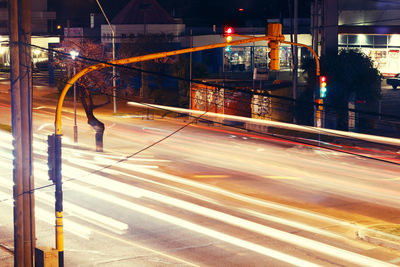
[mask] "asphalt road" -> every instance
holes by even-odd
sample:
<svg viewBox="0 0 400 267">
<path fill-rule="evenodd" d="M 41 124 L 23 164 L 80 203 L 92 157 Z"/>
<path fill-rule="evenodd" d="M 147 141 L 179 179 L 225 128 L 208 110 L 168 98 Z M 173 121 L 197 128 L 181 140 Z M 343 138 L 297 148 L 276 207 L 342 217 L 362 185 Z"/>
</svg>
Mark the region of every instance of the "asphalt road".
<svg viewBox="0 0 400 267">
<path fill-rule="evenodd" d="M 78 114 L 79 146 L 72 144 L 72 110 L 68 104 L 63 115 L 63 165 L 66 266 L 347 266 L 394 266 L 400 262 L 400 252 L 363 241 L 360 235 L 383 236 L 382 230 L 395 228 L 400 223 L 400 168 L 398 164 L 385 162 L 224 127 L 195 124 L 184 127 L 189 121 L 155 117 L 153 121 L 136 117 L 112 117 L 108 112 L 100 113 L 98 118 L 106 124 L 103 153 L 94 152 L 94 133 L 87 125 L 81 110 Z M 0 132 L 0 173 L 0 244 L 12 245 L 12 168 L 11 137 L 9 133 Z M 34 118 L 35 186 L 39 188 L 50 183 L 47 177 L 47 135 L 53 132 L 54 103 L 43 99 L 34 105 Z M 54 187 L 36 190 L 36 234 L 38 246 L 54 246 Z M 397 152 L 363 150 L 361 154 L 398 160 Z M 2 103 L 0 122 L 5 124 L 10 111 L 7 103 Z"/>
</svg>

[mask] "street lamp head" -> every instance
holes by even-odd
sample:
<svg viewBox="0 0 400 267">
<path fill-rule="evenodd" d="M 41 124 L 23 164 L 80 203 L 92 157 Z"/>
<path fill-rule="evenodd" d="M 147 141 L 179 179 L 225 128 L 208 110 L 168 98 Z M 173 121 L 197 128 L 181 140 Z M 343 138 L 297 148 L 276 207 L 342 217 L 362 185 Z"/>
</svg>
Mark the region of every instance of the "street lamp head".
<svg viewBox="0 0 400 267">
<path fill-rule="evenodd" d="M 75 60 L 75 58 L 79 56 L 79 52 L 74 50 L 71 50 L 70 53 L 72 59 Z"/>
</svg>

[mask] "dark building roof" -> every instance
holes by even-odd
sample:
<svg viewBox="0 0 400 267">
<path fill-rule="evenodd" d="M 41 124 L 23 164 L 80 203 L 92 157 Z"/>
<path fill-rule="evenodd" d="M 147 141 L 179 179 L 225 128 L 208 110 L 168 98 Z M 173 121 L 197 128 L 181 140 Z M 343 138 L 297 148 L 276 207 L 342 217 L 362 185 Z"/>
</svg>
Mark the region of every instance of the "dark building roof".
<svg viewBox="0 0 400 267">
<path fill-rule="evenodd" d="M 131 0 L 114 18 L 111 23 L 114 24 L 174 24 L 176 23 L 172 16 L 165 10 L 164 10 L 156 0 Z"/>
</svg>

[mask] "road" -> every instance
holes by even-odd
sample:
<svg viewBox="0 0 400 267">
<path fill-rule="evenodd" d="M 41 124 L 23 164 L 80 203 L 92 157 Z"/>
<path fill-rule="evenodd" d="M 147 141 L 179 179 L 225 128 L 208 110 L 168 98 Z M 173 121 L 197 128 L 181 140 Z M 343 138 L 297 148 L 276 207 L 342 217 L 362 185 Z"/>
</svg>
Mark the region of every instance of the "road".
<svg viewBox="0 0 400 267">
<path fill-rule="evenodd" d="M 149 120 L 133 116 L 112 117 L 108 112 L 100 112 L 98 118 L 106 124 L 104 153 L 94 152 L 94 134 L 87 124 L 81 110 L 78 114 L 79 145 L 72 144 L 72 109 L 68 102 L 63 117 L 63 163 L 65 234 L 65 254 L 66 266 L 343 266 L 395 266 L 400 263 L 400 251 L 373 244 L 362 240 L 363 236 L 385 236 L 392 239 L 397 236 L 386 234 L 388 229 L 396 229 L 400 221 L 400 168 L 398 164 L 376 160 L 226 127 L 200 124 L 188 124 L 188 120 L 157 117 Z M 34 105 L 34 161 L 36 209 L 36 234 L 38 246 L 54 246 L 54 186 L 42 187 L 50 184 L 47 174 L 47 135 L 53 132 L 54 105 L 43 100 Z M 0 140 L 1 173 L 0 184 L 0 244 L 12 245 L 12 170 L 11 135 L 2 130 Z M 362 154 L 396 161 L 399 157 L 397 152 L 362 150 Z M 9 106 L 3 102 L 1 123 L 6 123 Z"/>
</svg>

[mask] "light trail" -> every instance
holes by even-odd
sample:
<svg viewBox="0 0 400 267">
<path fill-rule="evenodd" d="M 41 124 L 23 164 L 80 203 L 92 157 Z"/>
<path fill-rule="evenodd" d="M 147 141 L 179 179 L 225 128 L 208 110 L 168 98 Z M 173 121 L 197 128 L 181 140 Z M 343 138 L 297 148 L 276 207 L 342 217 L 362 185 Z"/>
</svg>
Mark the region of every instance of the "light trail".
<svg viewBox="0 0 400 267">
<path fill-rule="evenodd" d="M 191 230 L 204 235 L 247 249 L 275 259 L 281 261 L 289 263 L 294 265 L 303 267 L 304 266 L 316 267 L 321 265 L 314 264 L 310 262 L 267 248 L 256 244 L 213 230 L 167 214 L 139 205 L 133 203 L 113 196 L 112 195 L 101 192 L 85 187 L 75 185 L 72 187 L 76 190 L 96 198 L 102 199 L 130 210 L 142 213 L 151 217 L 159 219 L 186 229 Z"/>
<path fill-rule="evenodd" d="M 138 194 L 142 197 L 150 198 L 156 201 L 182 209 L 229 224 L 273 238 L 293 245 L 302 247 L 321 253 L 343 259 L 350 262 L 357 264 L 372 266 L 390 266 L 381 261 L 326 244 L 289 233 L 256 223 L 234 216 L 185 201 L 159 194 L 148 190 L 142 189 L 106 178 L 100 177 L 94 179 L 90 177 L 85 177 L 84 182 L 112 191 L 130 196 L 133 194 Z M 302 231 L 307 229 L 303 226 L 301 226 Z M 316 233 L 321 230 L 316 230 L 311 233 Z M 293 223 L 288 226 L 295 227 Z M 75 190 L 75 185 L 71 187 Z M 281 223 L 286 222 L 281 219 Z M 115 201 L 118 199 L 114 197 Z"/>
<path fill-rule="evenodd" d="M 158 169 L 158 165 L 145 165 L 133 164 L 129 164 L 122 162 L 117 162 L 114 160 L 110 160 L 105 159 L 101 160 L 101 163 L 106 165 L 106 166 L 115 164 L 115 167 L 122 167 L 126 169 L 130 169 L 133 170 L 137 168 L 143 168 Z M 100 163 L 99 157 L 97 157 L 97 161 L 95 162 L 99 165 L 93 164 L 92 165 L 93 160 L 87 160 L 80 158 L 76 158 L 68 157 L 66 160 L 71 163 L 82 166 L 86 168 L 90 168 L 94 170 L 99 169 L 102 167 L 99 163 Z M 109 163 L 107 165 L 106 161 L 107 162 Z"/>
<path fill-rule="evenodd" d="M 114 233 L 121 234 L 125 233 L 128 229 L 128 224 L 118 221 L 110 217 L 106 216 L 100 214 L 73 204 L 67 201 L 63 201 L 64 211 L 68 213 L 68 217 L 71 215 L 95 225 L 99 226 Z M 41 200 L 41 202 L 46 204 L 52 207 L 55 205 L 55 200 L 54 195 L 49 195 L 45 193 L 41 192 L 34 192 L 37 199 Z"/>
<path fill-rule="evenodd" d="M 294 124 L 280 122 L 268 120 L 257 119 L 231 115 L 210 112 L 206 112 L 208 113 L 202 117 L 212 117 L 224 119 L 229 119 L 244 122 L 254 123 L 258 125 L 262 125 L 273 126 L 286 129 L 299 130 L 305 132 L 319 133 L 323 132 L 330 133 L 341 136 L 345 136 L 363 140 L 368 141 L 400 146 L 400 139 L 385 137 L 375 136 L 364 134 L 341 131 L 337 130 L 333 130 L 325 128 L 308 127 Z M 128 105 L 155 109 L 168 110 L 180 113 L 189 114 L 200 115 L 204 113 L 204 111 L 200 111 L 181 108 L 175 108 L 175 107 L 150 104 L 134 102 L 128 102 Z"/>
<path fill-rule="evenodd" d="M 322 215 L 312 212 L 295 208 L 285 205 L 258 199 L 244 195 L 231 192 L 223 189 L 198 182 L 183 178 L 173 175 L 153 170 L 138 169 L 137 172 L 139 172 L 156 177 L 183 184 L 196 188 L 203 190 L 209 191 L 215 193 L 237 200 L 263 207 L 273 209 L 277 211 L 283 211 L 292 214 L 305 217 L 310 218 L 324 222 L 330 223 L 335 225 L 339 225 L 352 228 L 350 229 L 360 230 L 373 233 L 378 233 L 383 234 L 382 232 L 369 229 L 360 225 L 356 225 L 350 222 L 346 222 L 335 218 Z M 397 239 L 399 237 L 392 236 Z"/>
<path fill-rule="evenodd" d="M 66 218 L 64 220 L 64 230 L 69 232 L 74 235 L 84 239 L 89 240 L 91 233 L 92 233 L 90 229 L 88 228 L 73 222 L 70 219 Z M 36 206 L 35 209 L 35 218 L 46 223 L 54 226 L 55 228 L 55 222 L 54 213 L 48 212 L 43 209 Z M 1 203 L 3 203 L 7 205 L 12 207 L 13 205 L 13 201 L 12 194 L 7 194 L 0 192 L 0 199 L 5 198 L 3 199 L 7 199 Z"/>
</svg>

